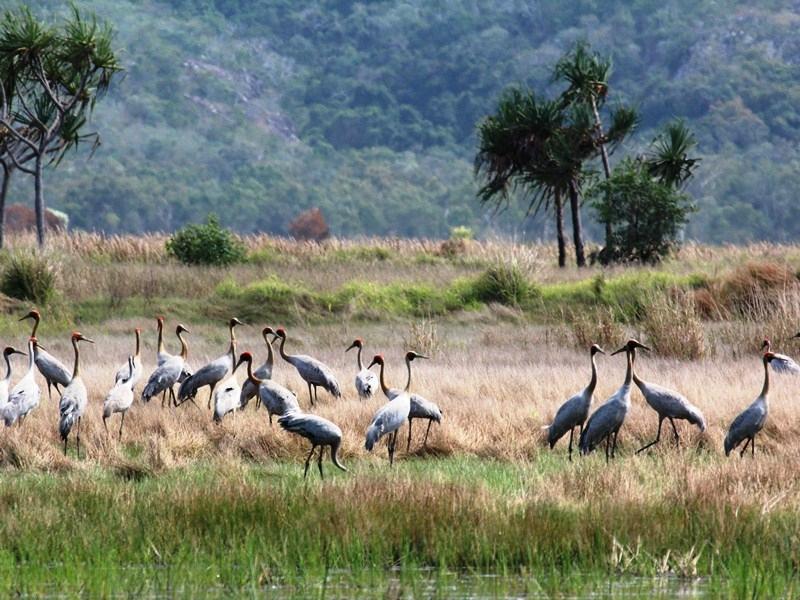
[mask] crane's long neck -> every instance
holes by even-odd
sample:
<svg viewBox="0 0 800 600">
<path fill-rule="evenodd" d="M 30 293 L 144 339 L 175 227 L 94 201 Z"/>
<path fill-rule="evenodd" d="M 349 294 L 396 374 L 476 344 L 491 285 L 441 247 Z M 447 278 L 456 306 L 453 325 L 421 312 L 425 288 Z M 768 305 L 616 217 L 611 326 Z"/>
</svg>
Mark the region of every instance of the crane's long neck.
<svg viewBox="0 0 800 600">
<path fill-rule="evenodd" d="M 385 382 L 384 373 L 385 367 L 383 362 L 380 362 L 379 380 L 380 382 L 381 388 L 384 394 L 389 398 L 389 389 Z"/>
<path fill-rule="evenodd" d="M 246 361 L 247 363 L 247 371 L 248 379 L 257 386 L 261 384 L 263 380 L 254 375 L 252 368 L 252 360 L 250 359 Z"/>
<path fill-rule="evenodd" d="M 32 372 L 34 370 L 35 362 L 35 357 L 36 341 L 30 340 L 28 347 L 29 351 L 28 355 L 29 361 L 29 372 Z"/>
<path fill-rule="evenodd" d="M 407 381 L 405 386 L 404 391 L 408 392 L 410 389 L 412 380 L 411 361 L 408 357 L 406 357 L 407 377 Z"/>
<path fill-rule="evenodd" d="M 596 353 L 592 353 L 590 358 L 591 366 L 591 378 L 587 388 L 588 393 L 592 395 L 596 387 L 597 381 Z"/>
<path fill-rule="evenodd" d="M 285 352 L 285 345 L 286 337 L 282 335 L 281 338 L 281 342 L 279 348 L 279 352 L 281 356 L 284 360 L 289 361 L 292 357 Z"/>
<path fill-rule="evenodd" d="M 178 337 L 181 344 L 181 350 L 180 355 L 182 359 L 186 360 L 188 353 L 188 345 L 183 336 L 183 331 L 177 333 L 177 337 Z"/>
<path fill-rule="evenodd" d="M 637 385 L 641 385 L 642 381 L 637 375 L 635 371 L 636 350 L 635 348 L 630 351 L 630 368 L 633 380 Z"/>
<path fill-rule="evenodd" d="M 274 353 L 271 340 L 270 342 L 267 335 L 264 336 L 265 343 L 267 347 L 267 358 L 266 363 L 271 370 L 274 363 Z"/>
<path fill-rule="evenodd" d="M 635 350 L 629 350 L 626 352 L 627 360 L 627 367 L 624 385 L 630 385 L 632 380 L 634 357 Z"/>
<path fill-rule="evenodd" d="M 760 395 L 766 403 L 770 385 L 769 370 L 769 360 L 765 357 L 763 361 L 764 367 L 764 381 L 761 393 Z"/>
<path fill-rule="evenodd" d="M 363 370 L 364 368 L 362 360 L 362 346 L 358 345 L 357 360 L 357 364 L 359 371 Z"/>
<path fill-rule="evenodd" d="M 34 322 L 33 328 L 32 330 L 31 337 L 36 337 L 36 333 L 40 322 L 40 318 L 37 314 L 33 316 Z"/>
<path fill-rule="evenodd" d="M 165 352 L 163 338 L 163 321 L 158 320 L 158 331 L 157 348 L 157 353 L 162 354 Z"/>
<path fill-rule="evenodd" d="M 236 347 L 235 328 L 235 324 L 231 323 L 229 326 L 230 337 L 230 341 L 229 352 L 232 357 L 232 364 L 235 364 L 236 360 Z"/>
<path fill-rule="evenodd" d="M 135 331 L 136 344 L 135 345 L 135 352 L 134 356 L 139 358 L 140 354 L 140 332 L 137 328 Z"/>
<path fill-rule="evenodd" d="M 80 355 L 78 343 L 78 339 L 74 337 L 72 339 L 72 343 L 74 351 L 74 365 L 72 378 L 75 379 L 79 376 L 80 370 Z"/>
<path fill-rule="evenodd" d="M 7 354 L 4 354 L 4 358 L 6 363 L 6 373 L 4 379 L 8 381 L 11 377 L 11 369 L 10 354 L 5 353 Z"/>
</svg>

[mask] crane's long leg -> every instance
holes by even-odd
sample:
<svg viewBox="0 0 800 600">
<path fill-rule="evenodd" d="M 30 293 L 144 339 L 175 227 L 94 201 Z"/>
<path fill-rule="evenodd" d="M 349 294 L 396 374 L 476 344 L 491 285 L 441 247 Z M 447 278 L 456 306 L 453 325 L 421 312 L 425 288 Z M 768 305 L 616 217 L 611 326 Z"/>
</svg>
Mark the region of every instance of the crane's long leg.
<svg viewBox="0 0 800 600">
<path fill-rule="evenodd" d="M 433 420 L 429 419 L 428 425 L 426 431 L 425 437 L 423 443 L 423 447 L 427 448 L 426 447 L 428 436 Z"/>
<path fill-rule="evenodd" d="M 751 456 L 754 457 L 755 449 L 755 437 L 754 435 L 751 439 Z"/>
<path fill-rule="evenodd" d="M 316 446 L 312 444 L 311 450 L 309 454 L 305 463 L 304 474 L 304 479 L 306 479 L 307 474 L 309 467 L 310 461 L 316 448 Z"/>
<path fill-rule="evenodd" d="M 611 453 L 611 457 L 615 459 L 615 454 L 617 446 L 617 437 L 619 429 L 618 427 L 613 433 L 614 436 L 612 449 Z"/>
<path fill-rule="evenodd" d="M 121 422 L 119 430 L 118 439 L 121 443 L 121 439 L 123 428 L 125 416 L 127 411 L 123 411 L 122 414 Z"/>
<path fill-rule="evenodd" d="M 680 439 L 676 426 L 672 417 L 668 417 L 673 430 L 677 447 L 680 448 Z"/>
<path fill-rule="evenodd" d="M 216 383 L 212 383 L 210 387 L 209 395 L 208 400 L 208 404 L 207 409 L 210 410 L 213 397 L 213 393 L 216 385 Z"/>
<path fill-rule="evenodd" d="M 107 436 L 109 435 L 109 431 L 107 425 L 107 419 L 104 415 L 103 417 L 103 423 Z"/>
<path fill-rule="evenodd" d="M 312 386 L 310 382 L 307 383 L 308 387 L 309 397 L 311 406 L 313 407 L 314 405 L 314 399 L 312 393 Z"/>
<path fill-rule="evenodd" d="M 411 436 L 412 432 L 412 419 L 413 418 L 409 417 L 408 422 L 408 426 L 407 447 L 407 453 L 409 453 L 410 449 Z"/>
<path fill-rule="evenodd" d="M 574 427 L 571 427 L 570 429 L 570 433 L 568 449 L 568 456 L 570 463 L 572 460 L 573 437 Z"/>
<path fill-rule="evenodd" d="M 636 451 L 635 454 L 638 454 L 654 445 L 659 443 L 660 439 L 661 431 L 664 418 L 665 417 L 659 416 L 659 421 L 657 433 L 657 436 L 655 440 L 647 444 Z"/>
<path fill-rule="evenodd" d="M 52 395 L 51 386 L 52 384 L 50 378 L 46 379 L 48 390 L 48 394 L 49 400 L 52 400 Z"/>
<path fill-rule="evenodd" d="M 318 387 L 316 384 L 313 386 L 314 390 L 314 398 L 315 402 L 318 402 Z"/>
<path fill-rule="evenodd" d="M 752 438 L 748 438 L 746 442 L 742 448 L 740 452 L 740 457 L 742 457 L 751 441 Z"/>
<path fill-rule="evenodd" d="M 322 464 L 323 454 L 325 447 L 326 446 L 320 446 L 318 461 L 318 468 L 320 473 L 321 479 L 325 480 L 324 479 L 323 469 Z"/>
<path fill-rule="evenodd" d="M 77 426 L 76 438 L 77 440 L 77 459 L 80 460 L 80 444 L 81 422 L 81 417 L 78 417 Z"/>
<path fill-rule="evenodd" d="M 64 456 L 68 455 L 67 454 L 67 447 L 68 435 L 64 440 Z"/>
<path fill-rule="evenodd" d="M 611 437 L 611 433 L 609 433 L 606 437 L 605 455 L 606 459 L 606 463 L 608 464 L 609 460 L 609 450 Z"/>
<path fill-rule="evenodd" d="M 397 435 L 398 431 L 396 430 L 390 435 L 389 444 L 389 452 L 390 466 L 393 466 L 393 460 L 395 449 Z"/>
<path fill-rule="evenodd" d="M 164 408 L 166 399 L 167 390 L 165 388 L 162 393 L 162 398 L 161 407 Z"/>
</svg>

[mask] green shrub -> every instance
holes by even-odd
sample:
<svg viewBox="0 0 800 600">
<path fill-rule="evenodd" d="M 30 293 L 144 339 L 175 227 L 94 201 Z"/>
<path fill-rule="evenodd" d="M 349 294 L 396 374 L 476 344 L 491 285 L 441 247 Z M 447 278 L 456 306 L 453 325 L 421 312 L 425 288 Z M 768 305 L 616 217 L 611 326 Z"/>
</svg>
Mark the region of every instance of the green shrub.
<svg viewBox="0 0 800 600">
<path fill-rule="evenodd" d="M 527 279 L 516 264 L 509 265 L 498 265 L 489 268 L 473 282 L 471 299 L 486 303 L 494 302 L 510 306 L 521 306 L 531 299 L 539 295 L 539 289 Z"/>
<path fill-rule="evenodd" d="M 217 216 L 210 213 L 205 224 L 195 224 L 189 225 L 173 234 L 166 243 L 167 252 L 185 264 L 215 265 L 222 266 L 243 261 L 246 257 L 246 252 L 243 244 L 236 239 L 230 231 L 220 226 Z"/>
<path fill-rule="evenodd" d="M 12 298 L 32 301 L 38 304 L 46 304 L 52 299 L 55 293 L 55 273 L 52 265 L 43 255 L 31 253 L 20 253 L 12 255 L 0 281 L 0 291 Z"/>
</svg>

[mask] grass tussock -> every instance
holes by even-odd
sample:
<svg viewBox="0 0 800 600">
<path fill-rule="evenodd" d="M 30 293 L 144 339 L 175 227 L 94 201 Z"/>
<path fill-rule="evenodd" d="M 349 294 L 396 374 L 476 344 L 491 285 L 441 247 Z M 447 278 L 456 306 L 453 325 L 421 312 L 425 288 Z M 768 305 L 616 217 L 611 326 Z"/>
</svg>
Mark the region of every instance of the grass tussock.
<svg viewBox="0 0 800 600">
<path fill-rule="evenodd" d="M 700 358 L 706 354 L 707 346 L 704 326 L 698 315 L 693 296 L 690 292 L 675 289 L 663 294 L 652 296 L 647 306 L 641 325 L 648 343 L 655 351 L 664 356 L 693 360 Z"/>
<path fill-rule="evenodd" d="M 54 261 L 44 253 L 26 251 L 13 253 L 4 267 L 0 281 L 0 291 L 7 296 L 17 299 L 29 301 L 42 305 L 49 303 L 56 296 L 56 269 Z"/>
<path fill-rule="evenodd" d="M 571 311 L 566 318 L 572 331 L 574 343 L 577 348 L 587 348 L 596 343 L 603 347 L 612 351 L 622 345 L 625 341 L 626 331 L 623 325 L 615 319 L 613 310 L 609 307 L 600 307 L 593 310 L 580 312 Z"/>
</svg>

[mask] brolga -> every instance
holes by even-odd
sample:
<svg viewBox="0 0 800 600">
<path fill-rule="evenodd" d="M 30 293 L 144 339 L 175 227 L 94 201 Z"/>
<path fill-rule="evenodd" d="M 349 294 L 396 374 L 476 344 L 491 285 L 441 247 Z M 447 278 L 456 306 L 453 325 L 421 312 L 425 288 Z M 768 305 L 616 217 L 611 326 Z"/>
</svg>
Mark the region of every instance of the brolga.
<svg viewBox="0 0 800 600">
<path fill-rule="evenodd" d="M 770 362 L 770 364 L 774 371 L 778 373 L 783 373 L 800 374 L 800 365 L 790 357 L 784 354 L 774 353 L 771 352 L 771 342 L 767 337 L 763 342 L 761 348 L 761 352 L 768 352 L 772 353 L 773 357 Z M 792 339 L 800 337 L 800 333 L 799 333 L 789 339 Z"/>
<path fill-rule="evenodd" d="M 376 390 L 379 384 L 377 376 L 369 369 L 364 367 L 362 361 L 363 340 L 360 338 L 356 338 L 351 345 L 347 348 L 345 352 L 349 352 L 352 348 L 357 348 L 357 363 L 358 371 L 355 377 L 355 385 L 359 398 L 363 400 L 370 399 Z"/>
<path fill-rule="evenodd" d="M 6 365 L 6 372 L 4 377 L 0 381 L 0 415 L 5 415 L 7 410 L 11 415 L 15 409 L 13 405 L 10 405 L 10 382 L 12 373 L 11 358 L 12 354 L 18 354 L 25 355 L 25 353 L 17 350 L 10 346 L 8 346 L 3 350 L 3 355 Z"/>
<path fill-rule="evenodd" d="M 232 373 L 236 359 L 236 348 L 235 327 L 243 323 L 235 317 L 228 322 L 230 341 L 228 351 L 222 356 L 207 364 L 188 377 L 181 383 L 178 393 L 178 404 L 181 404 L 187 400 L 195 398 L 200 388 L 209 386 L 208 408 L 210 409 L 215 387 Z"/>
<path fill-rule="evenodd" d="M 64 387 L 71 381 L 71 373 L 64 364 L 46 351 L 39 345 L 37 340 L 35 347 L 34 357 L 36 366 L 46 381 L 48 390 L 48 395 L 52 400 L 52 394 L 51 390 L 54 386 L 60 394 L 59 386 Z M 41 320 L 41 316 L 38 310 L 33 309 L 25 315 L 19 320 L 33 319 L 34 323 L 30 337 L 36 339 L 37 330 Z"/>
<path fill-rule="evenodd" d="M 376 412 L 366 432 L 365 447 L 367 451 L 371 451 L 378 440 L 385 435 L 388 436 L 388 452 L 390 464 L 392 466 L 396 445 L 398 430 L 409 417 L 410 409 L 410 395 L 405 390 L 396 396 Z M 375 356 L 369 366 L 370 368 L 377 363 L 380 367 L 380 380 L 384 382 L 384 358 L 380 354 Z"/>
<path fill-rule="evenodd" d="M 262 336 L 265 342 L 267 349 L 267 357 L 265 362 L 257 368 L 254 372 L 255 377 L 260 380 L 264 380 L 271 379 L 274 362 L 274 354 L 271 341 L 268 336 L 275 336 L 275 332 L 271 327 L 267 326 L 262 329 Z M 261 401 L 258 392 L 258 385 L 249 378 L 241 385 L 240 407 L 244 409 L 251 399 L 256 398 L 256 410 L 260 405 Z"/>
<path fill-rule="evenodd" d="M 247 377 L 249 382 L 256 387 L 258 398 L 267 410 L 269 418 L 270 425 L 272 425 L 272 419 L 273 415 L 282 416 L 290 412 L 299 412 L 300 408 L 296 396 L 289 390 L 275 382 L 269 379 L 261 379 L 252 371 L 252 362 L 253 358 L 250 352 L 243 352 L 240 357 L 237 363 L 236 368 L 243 363 L 247 363 Z"/>
<path fill-rule="evenodd" d="M 630 408 L 631 387 L 633 366 L 633 354 L 631 348 L 636 347 L 650 350 L 647 347 L 635 340 L 630 340 L 628 344 L 611 354 L 615 355 L 622 352 L 626 352 L 627 364 L 626 376 L 622 386 L 603 404 L 591 415 L 580 436 L 579 447 L 581 454 L 585 455 L 591 452 L 601 442 L 605 439 L 606 444 L 605 448 L 606 462 L 609 462 L 609 448 L 611 447 L 610 455 L 613 459 L 616 450 L 618 433 L 625 419 Z"/>
<path fill-rule="evenodd" d="M 702 433 L 706 428 L 706 421 L 700 410 L 688 401 L 684 396 L 677 392 L 640 379 L 637 375 L 635 369 L 636 350 L 638 342 L 631 340 L 627 344 L 631 353 L 633 368 L 633 381 L 639 389 L 648 405 L 658 414 L 659 420 L 656 439 L 636 451 L 637 454 L 659 443 L 661 435 L 662 426 L 665 419 L 669 421 L 674 434 L 676 445 L 680 447 L 680 438 L 674 420 L 685 420 L 698 427 Z"/>
<path fill-rule="evenodd" d="M 174 385 L 178 382 L 185 365 L 188 352 L 188 345 L 183 337 L 183 333 L 190 333 L 181 323 L 176 328 L 176 334 L 181 343 L 181 351 L 179 355 L 173 355 L 154 370 L 147 382 L 142 393 L 142 401 L 147 402 L 156 395 L 169 392 L 172 404 L 175 405 Z"/>
<path fill-rule="evenodd" d="M 589 413 L 597 380 L 596 354 L 600 353 L 605 354 L 604 350 L 597 344 L 593 344 L 590 348 L 591 378 L 588 385 L 582 390 L 570 398 L 560 406 L 551 424 L 545 427 L 548 432 L 548 442 L 551 450 L 555 445 L 569 430 L 568 458 L 572 461 L 573 436 L 575 427 L 579 427 L 579 437 L 583 432 L 583 428 Z"/>
<path fill-rule="evenodd" d="M 137 327 L 135 330 L 135 352 L 117 371 L 115 377 L 115 385 L 123 381 L 130 382 L 131 390 L 141 377 L 142 371 L 142 367 L 140 351 L 140 341 L 141 329 Z"/>
<path fill-rule="evenodd" d="M 312 446 L 305 463 L 304 472 L 304 480 L 307 476 L 310 463 L 316 448 L 320 447 L 319 456 L 317 462 L 321 478 L 324 478 L 322 464 L 323 454 L 326 447 L 330 447 L 331 459 L 334 465 L 343 471 L 348 471 L 338 460 L 338 451 L 341 444 L 342 432 L 340 428 L 332 422 L 316 415 L 296 411 L 287 413 L 278 419 L 279 425 L 286 431 L 306 438 Z"/>
<path fill-rule="evenodd" d="M 163 338 L 163 333 L 165 318 L 161 316 L 156 317 L 157 323 L 157 352 L 156 356 L 157 362 L 157 366 L 161 366 L 164 362 L 173 356 L 173 355 L 166 351 Z"/>
<path fill-rule="evenodd" d="M 755 437 L 762 429 L 767 419 L 769 406 L 768 397 L 770 383 L 769 376 L 769 365 L 776 356 L 770 352 L 763 353 L 764 380 L 761 392 L 754 402 L 735 418 L 729 428 L 724 441 L 724 449 L 727 457 L 742 441 L 746 441 L 740 452 L 741 457 L 749 445 L 751 449 L 751 455 L 754 456 L 755 448 Z"/>
<path fill-rule="evenodd" d="M 403 391 L 395 389 L 387 389 L 384 382 L 380 383 L 384 393 L 389 399 L 393 399 L 403 392 L 410 394 L 410 407 L 408 421 L 407 453 L 410 449 L 413 419 L 428 420 L 428 424 L 423 442 L 423 447 L 426 447 L 427 441 L 432 423 L 441 423 L 442 413 L 437 404 L 419 395 L 410 392 L 412 379 L 411 368 L 411 364 L 416 358 L 428 359 L 428 357 L 413 351 L 408 351 L 405 356 L 405 360 L 407 371 L 407 379 L 405 387 Z"/>
<path fill-rule="evenodd" d="M 222 418 L 229 413 L 234 412 L 240 408 L 241 387 L 236 377 L 234 368 L 234 372 L 217 386 L 213 394 L 213 411 L 212 418 L 214 422 L 221 422 Z"/>
<path fill-rule="evenodd" d="M 121 413 L 121 417 L 120 426 L 118 434 L 118 440 L 122 440 L 121 439 L 125 416 L 132 405 L 134 396 L 133 387 L 136 381 L 134 376 L 130 376 L 126 379 L 118 380 L 106 396 L 103 406 L 103 422 L 106 433 L 108 435 L 107 419 L 116 413 Z M 128 356 L 128 373 L 130 374 L 135 372 L 134 356 Z"/>
<path fill-rule="evenodd" d="M 71 339 L 74 351 L 74 365 L 71 381 L 62 392 L 59 407 L 60 418 L 59 423 L 59 431 L 64 444 L 64 453 L 66 457 L 68 438 L 73 427 L 77 426 L 76 436 L 77 450 L 77 457 L 80 458 L 80 438 L 81 420 L 87 404 L 87 391 L 84 383 L 80 375 L 80 352 L 78 342 L 83 341 L 94 343 L 91 339 L 87 338 L 77 331 L 72 334 Z"/>
<path fill-rule="evenodd" d="M 294 366 L 302 379 L 307 383 L 310 401 L 312 407 L 317 397 L 317 388 L 321 387 L 337 398 L 342 397 L 339 384 L 330 368 L 320 361 L 306 355 L 290 355 L 285 352 L 286 331 L 282 328 L 278 328 L 275 333 L 281 340 L 279 350 L 282 358 Z"/>
</svg>

